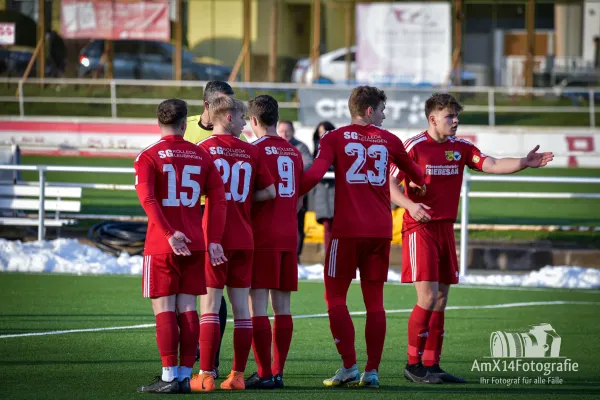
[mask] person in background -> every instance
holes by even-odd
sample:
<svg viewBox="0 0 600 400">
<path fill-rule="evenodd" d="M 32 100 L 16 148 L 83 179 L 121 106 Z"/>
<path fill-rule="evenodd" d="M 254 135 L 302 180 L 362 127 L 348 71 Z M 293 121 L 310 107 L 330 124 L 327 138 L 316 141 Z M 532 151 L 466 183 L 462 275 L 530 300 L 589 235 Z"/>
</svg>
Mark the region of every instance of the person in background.
<svg viewBox="0 0 600 400">
<path fill-rule="evenodd" d="M 314 204 L 317 222 L 323 225 L 324 229 L 324 249 L 328 248 L 331 238 L 334 209 L 335 180 L 332 178 L 324 178 L 321 182 L 317 184 L 314 190 Z M 313 154 L 313 158 L 316 158 L 320 139 L 326 132 L 335 130 L 335 126 L 330 121 L 323 121 L 317 125 L 313 135 L 313 141 L 314 147 Z M 333 166 L 331 166 L 328 172 L 333 172 Z"/>
<path fill-rule="evenodd" d="M 279 122 L 277 129 L 277 134 L 288 141 L 288 142 L 299 150 L 301 154 L 305 171 L 310 168 L 313 162 L 313 157 L 307 145 L 294 137 L 295 131 L 292 121 L 283 120 Z M 304 230 L 305 220 L 305 216 L 308 206 L 308 200 L 307 196 L 304 196 L 302 206 L 298 213 L 298 248 L 297 246 L 298 263 L 300 263 L 300 256 L 302 252 L 305 235 Z"/>
</svg>

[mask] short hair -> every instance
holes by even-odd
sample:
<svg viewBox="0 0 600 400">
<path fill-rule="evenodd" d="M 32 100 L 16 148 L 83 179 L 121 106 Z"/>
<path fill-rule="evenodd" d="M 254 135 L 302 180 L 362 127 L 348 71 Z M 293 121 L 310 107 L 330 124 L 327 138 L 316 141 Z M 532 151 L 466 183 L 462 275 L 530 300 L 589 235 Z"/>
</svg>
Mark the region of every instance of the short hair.
<svg viewBox="0 0 600 400">
<path fill-rule="evenodd" d="M 216 98 L 209 108 L 209 111 L 211 119 L 217 119 L 231 113 L 238 111 L 242 113 L 242 114 L 246 114 L 247 108 L 245 104 L 240 100 L 227 96 L 221 96 Z"/>
<path fill-rule="evenodd" d="M 456 113 L 460 113 L 463 109 L 463 107 L 455 97 L 450 94 L 446 93 L 435 93 L 425 101 L 425 114 L 427 118 L 434 111 L 442 110 L 446 108 L 452 108 Z"/>
<path fill-rule="evenodd" d="M 293 122 L 289 120 L 283 120 L 279 121 L 279 123 L 280 124 L 284 123 L 289 125 L 290 126 L 293 133 L 295 133 L 295 128 Z"/>
<path fill-rule="evenodd" d="M 375 109 L 382 103 L 387 102 L 387 97 L 384 91 L 375 87 L 367 86 L 359 86 L 352 90 L 348 103 L 351 116 L 354 117 L 364 117 L 369 106 Z"/>
<path fill-rule="evenodd" d="M 278 120 L 279 120 L 278 105 L 277 101 L 270 95 L 259 95 L 248 102 L 248 111 L 250 115 L 257 118 L 261 125 L 267 126 L 272 126 L 276 125 Z"/>
<path fill-rule="evenodd" d="M 214 80 L 207 82 L 203 92 L 203 99 L 207 102 L 212 105 L 215 99 L 223 95 L 231 96 L 234 95 L 234 91 L 230 85 L 227 82 Z"/>
<path fill-rule="evenodd" d="M 188 107 L 186 102 L 180 99 L 175 98 L 162 101 L 157 108 L 157 116 L 158 120 L 161 125 L 170 126 L 177 125 L 187 118 L 188 112 Z"/>
</svg>

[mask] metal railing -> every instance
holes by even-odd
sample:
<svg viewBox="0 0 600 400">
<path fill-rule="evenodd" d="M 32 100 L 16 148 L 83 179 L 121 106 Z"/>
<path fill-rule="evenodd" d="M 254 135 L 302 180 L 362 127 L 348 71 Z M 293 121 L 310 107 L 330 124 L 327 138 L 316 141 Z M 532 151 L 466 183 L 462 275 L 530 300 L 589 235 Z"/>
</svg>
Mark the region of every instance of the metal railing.
<svg viewBox="0 0 600 400">
<path fill-rule="evenodd" d="M 118 105 L 156 105 L 162 98 L 145 98 L 119 97 L 117 88 L 125 86 L 148 88 L 170 87 L 177 88 L 203 88 L 207 82 L 200 81 L 137 80 L 131 79 L 116 80 L 94 79 L 46 79 L 32 78 L 25 81 L 18 78 L 0 78 L 0 84 L 17 84 L 16 96 L 0 96 L 0 102 L 17 102 L 19 106 L 19 117 L 25 117 L 25 103 L 102 104 L 111 106 L 111 118 L 118 118 Z M 589 115 L 589 127 L 596 127 L 596 112 L 600 112 L 595 103 L 595 96 L 600 95 L 600 88 L 583 87 L 579 88 L 573 87 L 565 88 L 558 86 L 550 88 L 471 87 L 470 86 L 437 88 L 431 87 L 402 87 L 384 88 L 387 90 L 415 92 L 430 92 L 440 90 L 461 93 L 480 93 L 487 94 L 487 105 L 465 105 L 468 112 L 487 112 L 489 126 L 496 126 L 496 113 L 581 113 Z M 297 100 L 297 90 L 315 88 L 322 90 L 350 89 L 355 85 L 312 85 L 289 83 L 252 82 L 233 82 L 232 87 L 239 89 L 248 90 L 251 98 L 255 92 L 276 91 L 284 93 L 285 101 L 279 102 L 279 107 L 285 109 L 296 109 L 300 106 Z M 108 97 L 25 96 L 24 84 L 33 84 L 87 86 L 106 86 L 110 88 Z M 544 96 L 570 96 L 574 98 L 587 97 L 588 104 L 580 106 L 524 106 L 496 105 L 496 98 L 498 94 L 514 96 L 532 95 L 537 97 Z M 203 106 L 203 100 L 199 98 L 193 99 L 185 99 L 191 106 Z"/>
<path fill-rule="evenodd" d="M 461 233 L 460 242 L 460 276 L 466 275 L 467 271 L 468 247 L 469 197 L 489 198 L 493 197 L 498 198 L 546 198 L 550 199 L 565 198 L 573 198 L 600 199 L 600 193 L 554 193 L 532 192 L 471 192 L 470 187 L 472 182 L 489 182 L 530 183 L 583 184 L 600 184 L 600 178 L 578 177 L 546 177 L 502 175 L 474 175 L 465 171 L 461 191 L 461 216 L 460 229 Z"/>
<path fill-rule="evenodd" d="M 600 184 L 600 178 L 578 177 L 548 177 L 499 175 L 472 175 L 465 171 L 461 193 L 461 217 L 460 228 L 461 232 L 460 243 L 460 274 L 465 275 L 467 271 L 469 204 L 469 198 L 541 198 L 552 199 L 571 198 L 600 199 L 600 193 L 571 193 L 515 192 L 474 192 L 470 191 L 471 182 L 550 183 L 562 184 L 566 183 L 573 184 Z M 40 199 L 38 221 L 38 240 L 44 240 L 45 230 L 45 210 L 44 205 L 46 185 L 50 184 L 64 186 L 72 186 L 84 188 L 123 191 L 135 191 L 134 185 L 99 184 L 93 183 L 62 183 L 54 182 L 50 183 L 46 181 L 46 172 L 77 172 L 135 174 L 134 168 L 61 166 L 9 165 L 0 165 L 0 170 L 38 171 L 39 175 Z M 328 172 L 325 177 L 333 177 L 333 172 Z"/>
</svg>

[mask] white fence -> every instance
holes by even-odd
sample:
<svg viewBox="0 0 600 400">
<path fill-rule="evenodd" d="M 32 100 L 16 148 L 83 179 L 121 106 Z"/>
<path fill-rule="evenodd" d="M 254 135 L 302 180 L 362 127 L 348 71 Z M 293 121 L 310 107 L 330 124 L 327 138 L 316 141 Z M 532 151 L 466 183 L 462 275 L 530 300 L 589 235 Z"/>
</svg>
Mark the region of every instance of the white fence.
<svg viewBox="0 0 600 400">
<path fill-rule="evenodd" d="M 560 199 L 569 198 L 600 199 L 600 193 L 561 193 L 525 192 L 474 192 L 470 191 L 471 182 L 506 182 L 572 184 L 600 184 L 600 178 L 578 177 L 546 177 L 505 175 L 501 176 L 493 175 L 472 175 L 465 171 L 461 193 L 462 200 L 461 204 L 460 271 L 461 276 L 466 275 L 467 269 L 469 206 L 469 198 L 527 198 Z M 46 178 L 46 172 L 77 172 L 131 174 L 135 172 L 133 168 L 100 167 L 59 166 L 11 165 L 0 165 L 0 170 L 38 171 L 39 177 L 40 197 L 38 214 L 38 240 L 44 240 L 45 230 L 45 212 L 44 205 L 46 185 L 71 186 L 85 188 L 124 191 L 135 191 L 134 185 L 125 185 L 82 183 L 47 183 Z M 328 172 L 325 177 L 333 177 L 333 173 Z"/>
<path fill-rule="evenodd" d="M 118 97 L 119 87 L 127 86 L 145 88 L 175 87 L 180 88 L 203 88 L 207 82 L 201 81 L 120 80 L 90 79 L 44 79 L 32 78 L 25 81 L 18 78 L 0 78 L 0 84 L 17 84 L 16 96 L 0 96 L 0 102 L 12 103 L 17 102 L 19 106 L 19 117 L 25 117 L 25 103 L 106 104 L 111 106 L 111 118 L 118 118 L 118 105 L 155 105 L 162 99 L 149 97 L 143 98 Z M 595 106 L 595 99 L 600 93 L 600 88 L 583 87 L 579 88 L 572 87 L 566 88 L 558 86 L 551 88 L 481 87 L 462 87 L 426 88 L 398 87 L 393 90 L 419 91 L 428 92 L 440 90 L 461 93 L 480 93 L 487 94 L 487 105 L 466 105 L 467 112 L 486 112 L 488 116 L 488 125 L 496 126 L 496 113 L 576 113 L 589 114 L 589 127 L 596 127 L 596 112 L 600 112 Z M 285 101 L 279 102 L 279 107 L 297 109 L 299 105 L 296 93 L 298 89 L 315 87 L 336 90 L 342 88 L 352 88 L 352 85 L 311 85 L 287 83 L 251 82 L 249 83 L 235 82 L 231 85 L 238 89 L 248 90 L 251 97 L 264 91 L 285 93 Z M 25 96 L 24 85 L 39 85 L 43 83 L 59 87 L 101 86 L 110 87 L 110 97 L 67 97 L 58 95 L 46 96 Z M 556 106 L 526 106 L 496 105 L 496 94 L 515 96 L 531 95 L 537 97 L 549 96 L 554 97 L 567 96 L 572 98 L 574 105 L 579 98 L 587 98 L 588 105 Z M 203 106 L 203 100 L 198 96 L 193 99 L 185 99 L 191 106 Z"/>
</svg>

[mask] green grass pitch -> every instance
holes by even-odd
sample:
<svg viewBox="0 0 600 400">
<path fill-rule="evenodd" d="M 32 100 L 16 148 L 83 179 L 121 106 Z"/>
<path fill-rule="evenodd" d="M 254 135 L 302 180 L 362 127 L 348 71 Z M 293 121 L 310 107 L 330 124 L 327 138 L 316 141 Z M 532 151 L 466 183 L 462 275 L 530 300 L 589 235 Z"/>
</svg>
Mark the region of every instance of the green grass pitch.
<svg viewBox="0 0 600 400">
<path fill-rule="evenodd" d="M 600 398 L 600 343 L 598 336 L 599 291 L 485 289 L 458 286 L 451 291 L 449 306 L 471 306 L 472 309 L 450 310 L 446 313 L 446 335 L 442 364 L 444 368 L 470 381 L 464 385 L 418 385 L 407 382 L 401 375 L 405 361 L 407 312 L 389 313 L 385 349 L 380 371 L 381 388 L 377 390 L 365 389 L 325 389 L 322 380 L 333 375 L 341 363 L 329 331 L 327 318 L 320 317 L 296 319 L 292 344 L 286 369 L 284 389 L 266 392 L 251 391 L 230 393 L 219 390 L 210 395 L 192 394 L 189 398 L 204 396 L 246 399 L 332 399 L 336 398 L 437 399 L 502 399 Z M 153 328 L 102 331 L 41 336 L 1 338 L 6 335 L 64 330 L 127 326 L 154 323 L 149 300 L 141 298 L 140 278 L 127 276 L 80 276 L 20 274 L 0 274 L 0 373 L 3 399 L 137 399 L 154 397 L 134 392 L 137 385 L 146 383 L 161 370 Z M 482 377 L 538 377 L 541 373 L 472 371 L 473 360 L 484 361 L 490 356 L 489 337 L 493 331 L 527 331 L 530 324 L 551 323 L 562 339 L 560 354 L 578 363 L 578 372 L 550 373 L 563 379 L 563 384 L 496 385 L 479 383 Z M 292 296 L 292 308 L 295 316 L 326 313 L 323 297 L 323 283 L 300 283 L 299 292 Z M 415 300 L 414 290 L 410 285 L 386 285 L 386 310 L 405 310 L 413 307 Z M 364 316 L 354 316 L 359 366 L 365 368 Z M 221 363 L 222 372 L 230 368 L 232 359 L 232 327 L 230 323 L 224 341 Z M 359 285 L 352 285 L 349 295 L 349 310 L 364 311 Z M 478 306 L 534 302 L 522 307 L 484 309 Z M 589 304 L 546 304 L 553 301 L 584 302 Z M 251 355 L 246 374 L 256 369 Z"/>
</svg>

